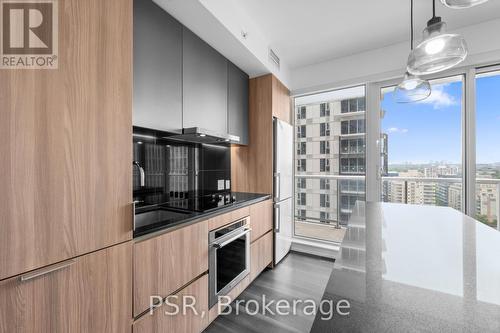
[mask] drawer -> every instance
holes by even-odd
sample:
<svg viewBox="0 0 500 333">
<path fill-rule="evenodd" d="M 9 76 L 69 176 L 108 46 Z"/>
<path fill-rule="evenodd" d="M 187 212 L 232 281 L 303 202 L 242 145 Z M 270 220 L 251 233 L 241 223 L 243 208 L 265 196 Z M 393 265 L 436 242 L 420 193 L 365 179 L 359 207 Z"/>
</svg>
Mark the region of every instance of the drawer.
<svg viewBox="0 0 500 333">
<path fill-rule="evenodd" d="M 265 234 L 273 229 L 273 204 L 272 200 L 267 200 L 250 206 L 250 223 L 252 230 L 251 238 L 251 242 L 253 242 Z"/>
<path fill-rule="evenodd" d="M 204 275 L 183 289 L 174 296 L 167 300 L 172 304 L 179 305 L 180 313 L 176 315 L 165 314 L 166 311 L 174 311 L 173 307 L 164 305 L 157 308 L 152 314 L 148 313 L 136 321 L 133 325 L 133 333 L 161 333 L 166 332 L 199 333 L 203 331 L 208 325 L 208 275 Z M 196 315 L 192 309 L 187 308 L 184 316 L 182 313 L 182 301 L 185 296 L 193 297 L 196 302 L 194 306 L 198 315 Z"/>
<path fill-rule="evenodd" d="M 252 282 L 273 260 L 273 232 L 269 232 L 253 243 L 251 245 L 251 256 L 250 261 L 251 265 L 250 272 L 250 278 Z"/>
<path fill-rule="evenodd" d="M 203 221 L 156 237 L 144 240 L 134 244 L 134 283 L 133 300 L 134 316 L 139 315 L 150 307 L 150 296 L 158 296 L 165 297 L 171 294 L 208 270 L 208 221 Z"/>
<path fill-rule="evenodd" d="M 128 242 L 56 264 L 12 278 L 0 282 L 0 332 L 52 332 L 56 333 L 77 332 L 130 332 L 132 303 L 131 295 L 132 285 L 132 243 Z"/>
<path fill-rule="evenodd" d="M 220 215 L 219 215 L 209 220 L 209 230 L 213 230 L 223 226 L 232 222 L 234 222 L 250 215 L 250 209 L 248 206 Z"/>
</svg>

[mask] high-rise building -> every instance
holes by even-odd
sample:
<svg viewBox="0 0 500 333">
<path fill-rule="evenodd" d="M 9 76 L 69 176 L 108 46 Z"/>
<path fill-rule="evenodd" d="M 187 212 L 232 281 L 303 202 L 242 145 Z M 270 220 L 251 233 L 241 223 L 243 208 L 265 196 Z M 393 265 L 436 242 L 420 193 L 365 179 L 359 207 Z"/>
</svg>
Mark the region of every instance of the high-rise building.
<svg viewBox="0 0 500 333">
<path fill-rule="evenodd" d="M 354 96 L 347 99 L 323 101 L 323 102 L 296 106 L 295 114 L 296 136 L 296 174 L 301 175 L 317 174 L 332 175 L 365 175 L 365 153 L 366 149 L 365 138 L 365 96 Z M 306 220 L 328 223 L 335 222 L 346 223 L 354 205 L 357 200 L 365 200 L 365 180 L 352 179 L 340 180 L 324 178 L 318 179 L 310 179 L 298 178 L 296 186 L 296 217 Z"/>
<path fill-rule="evenodd" d="M 497 219 L 497 204 L 498 197 L 497 188 L 496 184 L 478 184 L 476 187 L 476 204 L 477 208 L 476 210 L 478 217 L 488 222 L 493 224 Z"/>
</svg>

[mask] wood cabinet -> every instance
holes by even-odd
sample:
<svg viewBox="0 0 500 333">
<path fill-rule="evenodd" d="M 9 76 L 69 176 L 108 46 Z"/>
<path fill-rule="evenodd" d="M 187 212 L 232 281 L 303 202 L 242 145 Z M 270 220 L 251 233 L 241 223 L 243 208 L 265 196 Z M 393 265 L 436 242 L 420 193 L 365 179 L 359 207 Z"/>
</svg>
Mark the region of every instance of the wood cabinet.
<svg viewBox="0 0 500 333">
<path fill-rule="evenodd" d="M 244 145 L 248 144 L 249 140 L 248 129 L 248 124 L 249 120 L 248 115 L 248 97 L 249 79 L 248 75 L 241 70 L 235 65 L 228 61 L 228 99 L 227 108 L 228 120 L 228 133 L 232 135 L 236 135 L 240 137 L 240 141 L 239 144 Z"/>
<path fill-rule="evenodd" d="M 292 124 L 292 109 L 291 104 L 290 91 L 274 76 L 272 76 L 272 112 L 273 116 L 290 124 Z"/>
<path fill-rule="evenodd" d="M 133 125 L 137 126 L 172 132 L 180 132 L 182 128 L 182 25 L 151 0 L 134 0 L 134 24 L 133 31 L 134 41 L 133 45 L 134 55 L 134 72 Z"/>
<path fill-rule="evenodd" d="M 268 265 L 272 263 L 273 259 L 273 232 L 269 232 L 251 244 L 251 259 L 250 280 L 253 281 Z"/>
<path fill-rule="evenodd" d="M 208 275 L 204 275 L 180 291 L 176 294 L 169 297 L 168 302 L 179 307 L 180 313 L 176 315 L 165 314 L 165 311 L 172 312 L 176 309 L 172 306 L 168 306 L 164 305 L 157 308 L 152 314 L 148 313 L 136 321 L 133 326 L 133 333 L 164 333 L 162 332 L 197 333 L 202 332 L 208 325 Z M 196 313 L 190 308 L 186 308 L 185 316 L 182 313 L 183 299 L 188 300 L 183 304 L 190 304 L 192 298 L 196 302 L 194 306 Z"/>
<path fill-rule="evenodd" d="M 150 295 L 165 297 L 171 294 L 208 270 L 208 221 L 204 221 L 186 227 L 135 243 L 134 248 L 134 288 L 133 292 L 134 306 L 134 317 L 148 309 L 150 305 Z"/>
<path fill-rule="evenodd" d="M 0 279 L 4 279 L 18 274 L 128 240 L 132 238 L 132 165 L 132 39 L 132 0 L 59 0 L 58 5 L 59 20 L 58 37 L 58 68 L 42 70 L 2 70 L 0 77 L 0 166 L 2 173 L 0 180 Z"/>
<path fill-rule="evenodd" d="M 219 228 L 230 223 L 235 222 L 250 215 L 250 207 L 246 206 L 248 207 L 243 207 L 239 209 L 234 210 L 227 213 L 216 216 L 210 219 L 209 220 L 209 230 L 214 230 Z"/>
<path fill-rule="evenodd" d="M 64 262 L 0 282 L 0 332 L 49 332 L 53 333 L 84 332 L 131 332 L 131 326 L 132 250 L 131 241 Z"/>
<path fill-rule="evenodd" d="M 265 234 L 273 229 L 273 204 L 272 200 L 267 200 L 250 206 L 250 224 L 252 229 L 251 236 L 251 242 L 253 242 Z"/>
<path fill-rule="evenodd" d="M 227 61 L 223 56 L 188 29 L 184 27 L 183 30 L 183 128 L 198 127 L 223 134 L 227 134 L 227 86 L 228 82 Z"/>
<path fill-rule="evenodd" d="M 232 147 L 231 152 L 232 163 L 231 167 L 232 191 L 238 191 L 272 194 L 273 190 L 273 116 L 291 123 L 291 108 L 289 92 L 287 88 L 273 75 L 269 74 L 264 76 L 250 79 L 249 84 L 249 142 L 248 146 L 236 147 Z"/>
</svg>

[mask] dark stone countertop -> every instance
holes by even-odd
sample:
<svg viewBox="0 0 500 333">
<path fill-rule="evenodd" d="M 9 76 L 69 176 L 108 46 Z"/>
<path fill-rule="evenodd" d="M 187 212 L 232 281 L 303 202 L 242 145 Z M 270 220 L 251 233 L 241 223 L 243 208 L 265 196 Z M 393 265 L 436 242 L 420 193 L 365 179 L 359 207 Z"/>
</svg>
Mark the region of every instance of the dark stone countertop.
<svg viewBox="0 0 500 333">
<path fill-rule="evenodd" d="M 232 204 L 228 204 L 220 208 L 216 208 L 207 212 L 188 212 L 175 219 L 171 219 L 167 222 L 164 223 L 160 222 L 153 225 L 143 227 L 134 231 L 134 240 L 139 241 L 155 236 L 162 233 L 168 232 L 199 222 L 206 220 L 215 216 L 219 215 L 241 208 L 255 204 L 259 202 L 267 200 L 271 198 L 271 196 L 267 194 L 250 193 L 242 192 L 231 192 L 236 198 L 236 202 Z"/>
<path fill-rule="evenodd" d="M 330 320 L 322 320 L 319 311 L 310 332 L 500 332 L 500 232 L 477 221 L 451 208 L 383 203 L 363 203 L 357 205 L 349 222 L 344 240 L 341 245 L 339 257 L 336 261 L 322 300 L 337 302 L 344 299 L 350 301 L 350 313 L 346 317 L 335 313 Z"/>
</svg>

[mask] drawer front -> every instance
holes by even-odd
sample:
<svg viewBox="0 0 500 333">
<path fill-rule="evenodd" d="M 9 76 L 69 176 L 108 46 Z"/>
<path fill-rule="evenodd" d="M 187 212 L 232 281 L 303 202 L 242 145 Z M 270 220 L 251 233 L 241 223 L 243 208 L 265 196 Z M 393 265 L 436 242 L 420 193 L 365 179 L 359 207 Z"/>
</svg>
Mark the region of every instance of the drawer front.
<svg viewBox="0 0 500 333">
<path fill-rule="evenodd" d="M 213 230 L 223 226 L 232 222 L 234 222 L 250 215 L 250 208 L 248 207 L 244 207 L 221 215 L 220 215 L 210 219 L 209 222 L 209 230 Z"/>
<path fill-rule="evenodd" d="M 273 229 L 273 205 L 272 200 L 266 200 L 266 201 L 258 203 L 254 205 L 250 206 L 250 222 L 252 230 L 251 242 L 253 242 L 265 234 Z"/>
<path fill-rule="evenodd" d="M 273 260 L 273 232 L 268 232 L 268 233 L 253 243 L 251 245 L 251 266 L 250 277 L 252 282 Z"/>
<path fill-rule="evenodd" d="M 150 296 L 158 296 L 165 297 L 171 294 L 208 270 L 208 221 L 204 221 L 155 237 L 134 244 L 134 313 L 135 317 L 150 307 Z"/>
<path fill-rule="evenodd" d="M 146 314 L 134 323 L 133 328 L 133 333 L 159 333 L 167 332 L 198 333 L 203 331 L 208 325 L 208 275 L 204 275 L 192 283 L 175 295 L 175 297 L 169 297 L 168 301 L 179 306 L 180 313 L 176 315 L 165 314 L 165 311 L 174 311 L 173 307 L 164 305 L 156 308 L 153 314 Z M 182 314 L 182 299 L 186 296 L 192 297 L 196 302 L 194 306 L 198 314 L 197 316 L 191 308 L 186 309 L 185 315 Z"/>
<path fill-rule="evenodd" d="M 0 282 L 0 332 L 59 332 L 63 333 L 72 332 L 131 332 L 130 316 L 132 308 L 131 290 L 132 286 L 132 243 L 128 242 L 87 255 L 67 261 Z"/>
</svg>

